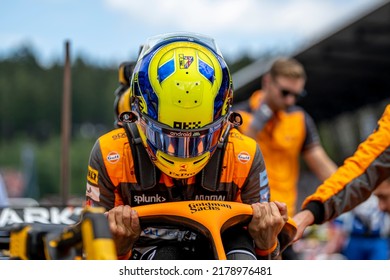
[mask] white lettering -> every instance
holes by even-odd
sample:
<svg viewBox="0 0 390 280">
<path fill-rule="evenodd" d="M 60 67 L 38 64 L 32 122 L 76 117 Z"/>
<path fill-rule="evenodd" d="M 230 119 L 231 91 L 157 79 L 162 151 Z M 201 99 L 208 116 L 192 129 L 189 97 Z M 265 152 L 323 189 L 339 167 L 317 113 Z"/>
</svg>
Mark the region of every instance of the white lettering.
<svg viewBox="0 0 390 280">
<path fill-rule="evenodd" d="M 0 227 L 3 227 L 10 224 L 19 223 L 23 223 L 23 221 L 18 215 L 15 210 L 14 210 L 10 208 L 4 208 L 2 212 L 0 214 Z"/>
<path fill-rule="evenodd" d="M 24 221 L 27 223 L 32 223 L 37 222 L 47 224 L 49 224 L 50 215 L 48 209 L 44 208 L 25 208 L 24 211 Z"/>
<path fill-rule="evenodd" d="M 80 216 L 83 209 L 82 207 L 70 208 L 71 207 L 64 208 L 61 212 L 59 208 L 53 207 L 50 210 L 51 223 L 54 224 L 66 224 L 68 225 L 73 224 L 76 222 L 70 217 L 75 216 Z"/>
<path fill-rule="evenodd" d="M 177 137 L 190 137 L 192 136 L 192 132 L 172 132 L 174 131 L 170 132 L 170 136 Z"/>
<path fill-rule="evenodd" d="M 19 210 L 8 208 L 3 208 L 0 213 L 0 227 L 18 223 L 33 223 L 56 224 L 63 224 L 67 225 L 74 224 L 79 217 L 83 209 L 82 207 L 67 207 L 61 210 L 60 208 L 54 207 L 49 208 L 39 207 L 28 207 L 23 209 Z"/>
<path fill-rule="evenodd" d="M 156 203 L 165 202 L 166 200 L 166 198 L 158 195 L 159 194 L 157 194 L 153 196 L 146 196 L 145 194 L 141 194 L 143 195 L 134 196 L 134 200 L 137 204 L 144 203 Z"/>
<path fill-rule="evenodd" d="M 223 201 L 225 200 L 225 196 L 223 195 L 196 195 L 195 198 L 195 200 L 206 200 L 219 201 Z"/>
</svg>

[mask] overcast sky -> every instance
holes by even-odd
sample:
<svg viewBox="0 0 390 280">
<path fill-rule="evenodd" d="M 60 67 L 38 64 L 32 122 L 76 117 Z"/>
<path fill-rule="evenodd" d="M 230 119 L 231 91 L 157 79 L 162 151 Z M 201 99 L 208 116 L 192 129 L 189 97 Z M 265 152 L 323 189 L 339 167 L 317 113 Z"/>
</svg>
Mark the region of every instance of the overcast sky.
<svg viewBox="0 0 390 280">
<path fill-rule="evenodd" d="M 0 0 L 0 58 L 5 56 L 22 43 L 32 45 L 42 63 L 47 64 L 53 59 L 63 58 L 64 40 L 70 40 L 72 55 L 80 54 L 92 61 L 104 65 L 134 59 L 137 55 L 139 46 L 150 36 L 166 32 L 187 31 L 201 33 L 214 37 L 225 57 L 234 59 L 239 54 L 245 51 L 255 56 L 263 52 L 291 50 L 304 43 L 323 36 L 344 25 L 348 22 L 387 1 L 383 0 Z"/>
</svg>

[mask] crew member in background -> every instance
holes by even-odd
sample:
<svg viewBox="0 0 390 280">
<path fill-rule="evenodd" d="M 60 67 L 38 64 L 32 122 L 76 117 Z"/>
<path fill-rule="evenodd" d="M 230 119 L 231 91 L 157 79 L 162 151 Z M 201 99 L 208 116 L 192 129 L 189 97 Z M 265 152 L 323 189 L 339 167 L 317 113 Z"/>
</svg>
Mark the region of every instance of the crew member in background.
<svg viewBox="0 0 390 280">
<path fill-rule="evenodd" d="M 238 129 L 243 133 L 255 139 L 261 148 L 267 168 L 271 197 L 271 201 L 281 201 L 286 203 L 291 217 L 295 214 L 298 195 L 298 183 L 300 171 L 300 156 L 302 156 L 310 170 L 322 181 L 329 177 L 337 168 L 336 164 L 329 158 L 321 144 L 317 129 L 313 120 L 303 108 L 296 105 L 297 100 L 305 95 L 306 74 L 303 65 L 293 58 L 278 58 L 272 65 L 270 69 L 262 78 L 262 88 L 254 92 L 248 100 L 232 108 L 243 116 L 243 125 Z M 283 254 L 283 259 L 298 259 L 297 255 L 290 246 Z"/>
</svg>

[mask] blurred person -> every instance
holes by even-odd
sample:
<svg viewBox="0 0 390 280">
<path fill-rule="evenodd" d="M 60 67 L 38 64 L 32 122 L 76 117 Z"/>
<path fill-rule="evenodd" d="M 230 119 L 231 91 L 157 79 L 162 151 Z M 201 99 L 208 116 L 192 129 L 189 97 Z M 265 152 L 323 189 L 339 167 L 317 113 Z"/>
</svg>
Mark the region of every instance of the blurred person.
<svg viewBox="0 0 390 280">
<path fill-rule="evenodd" d="M 24 197 L 25 195 L 26 188 L 26 184 L 24 176 L 22 172 L 18 170 L 14 169 L 4 169 L 3 172 L 3 180 L 4 180 L 8 195 L 9 198 L 15 198 Z"/>
<path fill-rule="evenodd" d="M 345 160 L 343 165 L 338 168 L 336 172 L 319 186 L 314 193 L 309 196 L 303 201 L 301 211 L 294 216 L 298 229 L 295 240 L 296 241 L 301 238 L 304 231 L 307 227 L 313 224 L 321 224 L 336 218 L 342 214 L 349 211 L 367 199 L 368 199 L 373 192 L 378 198 L 380 210 L 390 213 L 390 184 L 386 183 L 382 184 L 383 181 L 390 177 L 390 105 L 387 105 L 382 115 L 374 132 L 368 136 L 366 140 L 361 143 L 353 155 Z"/>
<path fill-rule="evenodd" d="M 378 198 L 373 193 L 370 198 L 353 209 L 341 215 L 331 222 L 332 226 L 332 235 L 324 251 L 325 255 L 330 255 L 340 253 L 347 259 L 352 260 L 384 260 L 389 259 L 390 216 L 389 214 L 379 209 Z M 383 188 L 389 188 L 390 180 L 388 179 L 380 184 L 388 184 Z"/>
<path fill-rule="evenodd" d="M 121 113 L 131 111 L 130 104 L 130 95 L 131 97 L 130 83 L 131 77 L 134 70 L 135 62 L 123 62 L 119 67 L 118 72 L 118 76 L 119 84 L 118 88 L 114 92 L 115 97 L 114 102 L 114 127 L 121 127 L 122 125 L 120 118 Z"/>
<path fill-rule="evenodd" d="M 380 210 L 385 212 L 390 213 L 390 178 L 387 178 L 384 182 L 379 184 L 379 185 L 373 192 L 374 195 L 377 196 L 378 200 L 378 205 Z"/>
<path fill-rule="evenodd" d="M 249 204 L 253 207 L 253 217 L 247 228 L 234 228 L 223 241 L 230 249 L 225 251 L 228 259 L 277 259 L 283 244 L 277 239 L 288 218 L 286 204 L 279 202 L 269 202 L 268 178 L 260 148 L 254 140 L 239 133 L 235 127 L 240 124 L 241 116 L 231 111 L 233 92 L 231 77 L 227 65 L 213 39 L 199 34 L 176 33 L 160 35 L 149 39 L 141 52 L 135 67 L 131 84 L 131 111 L 122 115 L 120 127 L 100 137 L 91 151 L 88 168 L 86 199 L 86 205 L 105 207 L 116 246 L 119 259 L 179 259 L 206 258 L 204 248 L 197 245 L 200 235 L 192 231 L 183 232 L 180 228 L 152 227 L 141 231 L 138 215 L 131 207 L 158 202 L 164 207 L 163 202 L 190 200 L 201 200 L 205 196 L 221 201 L 234 201 Z"/>
<path fill-rule="evenodd" d="M 2 174 L 0 172 L 0 207 L 7 207 L 9 205 L 7 189 L 4 181 L 3 178 Z"/>
<path fill-rule="evenodd" d="M 243 116 L 243 125 L 238 129 L 243 133 L 255 139 L 261 148 L 267 169 L 271 194 L 271 201 L 281 201 L 286 202 L 290 217 L 295 214 L 298 195 L 298 184 L 300 169 L 300 156 L 302 156 L 308 167 L 321 181 L 327 178 L 336 170 L 337 166 L 328 156 L 321 145 L 319 136 L 314 121 L 303 108 L 296 105 L 297 100 L 305 96 L 306 73 L 301 63 L 292 58 L 279 58 L 272 65 L 270 69 L 262 78 L 262 88 L 252 94 L 249 100 L 234 107 Z M 284 259 L 297 259 L 298 256 L 291 247 L 283 253 Z"/>
</svg>

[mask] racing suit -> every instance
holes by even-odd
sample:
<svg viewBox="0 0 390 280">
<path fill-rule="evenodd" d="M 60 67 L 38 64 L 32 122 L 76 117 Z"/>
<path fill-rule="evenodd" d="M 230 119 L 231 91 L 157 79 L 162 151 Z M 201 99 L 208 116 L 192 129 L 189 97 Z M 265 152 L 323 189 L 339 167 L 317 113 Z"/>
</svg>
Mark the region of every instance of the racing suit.
<svg viewBox="0 0 390 280">
<path fill-rule="evenodd" d="M 96 142 L 91 152 L 89 161 L 86 192 L 86 205 L 103 207 L 108 210 L 120 205 L 128 205 L 133 206 L 176 201 L 197 200 L 235 201 L 250 204 L 260 202 L 269 201 L 269 192 L 268 179 L 263 158 L 259 147 L 254 140 L 243 135 L 235 129 L 230 130 L 223 158 L 219 185 L 212 188 L 206 188 L 201 185 L 199 175 L 185 179 L 174 179 L 159 171 L 158 182 L 153 186 L 146 188 L 137 183 L 135 172 L 135 165 L 129 141 L 124 128 L 118 128 L 100 137 Z M 141 258 L 153 258 L 146 253 L 150 251 L 149 244 L 155 245 L 167 241 L 179 242 L 185 239 L 190 240 L 196 239 L 194 232 L 184 232 L 174 228 L 147 228 L 142 232 L 139 240 L 135 247 L 138 253 L 132 255 L 141 255 Z"/>
<path fill-rule="evenodd" d="M 330 177 L 321 184 L 314 193 L 306 198 L 302 205 L 302 209 L 306 209 L 312 212 L 315 218 L 314 223 L 319 224 L 335 218 L 341 214 L 350 210 L 362 202 L 369 198 L 374 189 L 384 180 L 390 176 L 390 105 L 387 105 L 375 131 L 363 142 L 358 147 L 354 155 L 346 159 L 343 165 Z"/>
</svg>

